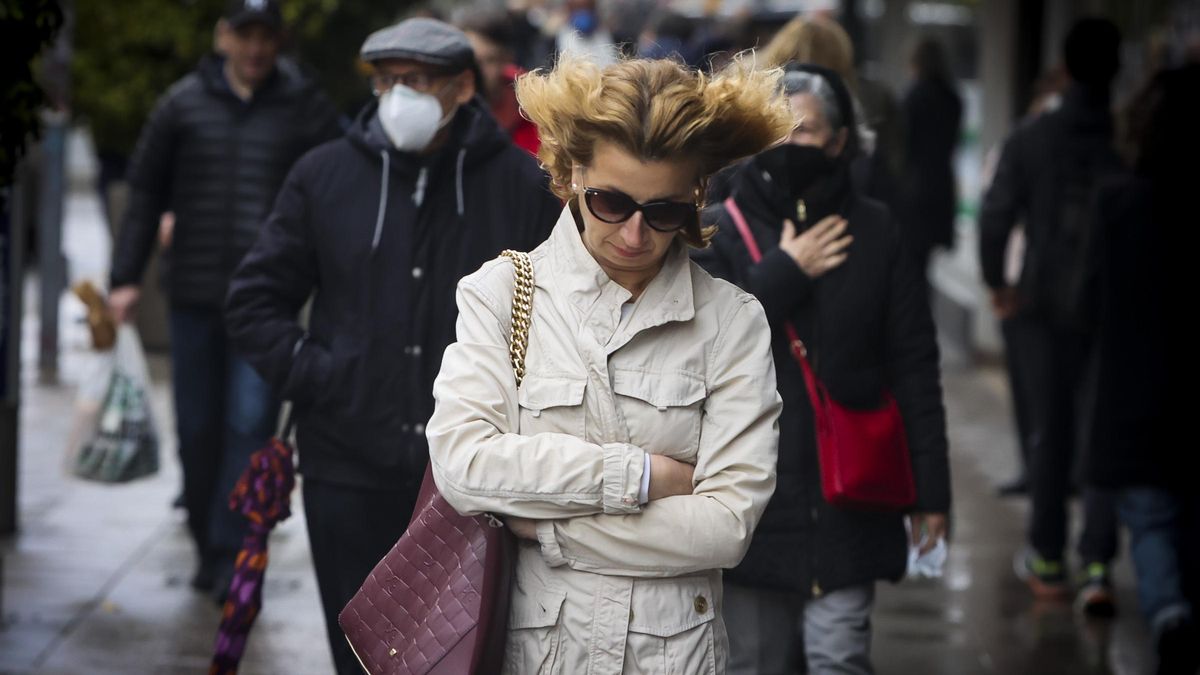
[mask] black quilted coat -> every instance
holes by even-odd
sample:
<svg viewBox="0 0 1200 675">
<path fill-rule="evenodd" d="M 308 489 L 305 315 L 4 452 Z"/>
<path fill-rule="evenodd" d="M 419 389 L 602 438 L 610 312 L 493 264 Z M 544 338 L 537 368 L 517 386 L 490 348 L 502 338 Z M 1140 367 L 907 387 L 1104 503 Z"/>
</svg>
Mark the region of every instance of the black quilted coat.
<svg viewBox="0 0 1200 675">
<path fill-rule="evenodd" d="M 791 321 L 808 347 L 810 361 L 835 400 L 853 409 L 878 406 L 885 387 L 895 395 L 905 423 L 918 495 L 915 511 L 948 512 L 950 501 L 946 435 L 934 328 L 926 298 L 926 284 L 903 249 L 900 230 L 882 205 L 854 194 L 844 164 L 834 180 L 841 184 L 824 206 L 809 203 L 810 225 L 826 213 L 841 213 L 849 222 L 848 233 L 854 237 L 845 263 L 813 281 L 778 245 L 783 217 L 773 187 L 753 160 L 732 178 L 733 197 L 746 217 L 764 258 L 755 265 L 722 203 L 708 208 L 705 221 L 720 227 L 710 247 L 693 255 L 712 275 L 732 281 L 760 299 L 771 324 L 778 385 L 784 406 L 781 416 L 777 487 L 742 564 L 726 573 L 726 580 L 747 586 L 819 593 L 882 579 L 899 579 L 905 572 L 907 548 L 901 514 L 837 509 L 822 499 L 812 412 L 801 369 L 790 354 L 784 322 Z"/>
<path fill-rule="evenodd" d="M 143 129 L 130 167 L 131 200 L 115 243 L 111 277 L 113 287 L 140 283 L 154 245 L 161 213 L 172 210 L 176 219 L 167 285 L 171 305 L 217 309 L 223 305 L 229 277 L 253 242 L 292 163 L 308 149 L 339 134 L 335 110 L 326 98 L 291 64 L 284 61 L 247 102 L 236 97 L 222 74 L 223 60 L 206 56 L 197 69 L 174 84 L 157 103 Z"/>
</svg>

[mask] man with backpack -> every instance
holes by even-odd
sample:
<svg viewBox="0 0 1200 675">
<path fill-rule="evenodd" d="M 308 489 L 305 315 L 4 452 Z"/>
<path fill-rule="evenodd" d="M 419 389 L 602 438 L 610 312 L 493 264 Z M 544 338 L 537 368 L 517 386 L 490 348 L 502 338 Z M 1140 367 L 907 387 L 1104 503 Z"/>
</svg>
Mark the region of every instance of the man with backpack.
<svg viewBox="0 0 1200 675">
<path fill-rule="evenodd" d="M 1039 599 L 1062 599 L 1070 596 L 1064 556 L 1078 421 L 1077 409 L 1090 343 L 1090 295 L 1092 234 L 1090 206 L 1097 184 L 1122 168 L 1114 147 L 1110 84 L 1118 71 L 1119 31 L 1109 20 L 1084 18 L 1071 28 L 1064 43 L 1064 61 L 1071 80 L 1059 109 L 1036 117 L 1018 127 L 1005 142 L 994 179 L 985 196 L 980 217 L 980 256 L 984 279 L 991 290 L 993 308 L 999 318 L 1009 320 L 1014 340 L 1010 346 L 1030 410 L 1029 492 L 1032 504 L 1027 548 L 1016 557 L 1015 569 Z M 1085 489 L 1084 525 L 1078 548 L 1082 565 L 1077 602 L 1088 615 L 1110 615 L 1115 609 L 1108 567 L 1117 547 L 1115 508 L 1111 495 Z M 1005 247 L 1016 223 L 1024 222 L 1027 242 L 1020 279 L 1013 287 L 1004 278 Z"/>
</svg>

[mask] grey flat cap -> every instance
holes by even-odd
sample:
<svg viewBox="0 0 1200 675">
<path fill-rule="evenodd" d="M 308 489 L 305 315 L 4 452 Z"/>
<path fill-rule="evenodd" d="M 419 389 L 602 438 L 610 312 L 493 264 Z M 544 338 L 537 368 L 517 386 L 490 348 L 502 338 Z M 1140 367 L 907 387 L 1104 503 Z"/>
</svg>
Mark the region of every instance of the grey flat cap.
<svg viewBox="0 0 1200 675">
<path fill-rule="evenodd" d="M 408 19 L 390 27 L 372 33 L 365 41 L 360 51 L 362 59 L 369 62 L 385 59 L 402 59 L 416 61 L 451 70 L 460 71 L 473 67 L 475 63 L 472 47 L 466 35 L 458 29 L 444 22 L 429 18 L 419 17 Z"/>
</svg>

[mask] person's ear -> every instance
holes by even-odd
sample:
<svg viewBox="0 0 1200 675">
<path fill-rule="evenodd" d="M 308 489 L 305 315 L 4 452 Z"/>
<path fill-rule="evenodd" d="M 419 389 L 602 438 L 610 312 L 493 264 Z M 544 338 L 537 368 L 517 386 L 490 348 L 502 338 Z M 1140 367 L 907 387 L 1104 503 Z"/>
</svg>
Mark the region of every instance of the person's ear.
<svg viewBox="0 0 1200 675">
<path fill-rule="evenodd" d="M 837 132 L 833 146 L 834 153 L 833 157 L 839 157 L 845 149 L 849 135 L 849 128 L 843 127 Z"/>
<path fill-rule="evenodd" d="M 458 92 L 455 98 L 455 103 L 459 105 L 464 105 L 470 101 L 476 94 L 476 85 L 474 73 L 470 70 L 466 70 L 457 76 L 458 84 Z"/>
</svg>

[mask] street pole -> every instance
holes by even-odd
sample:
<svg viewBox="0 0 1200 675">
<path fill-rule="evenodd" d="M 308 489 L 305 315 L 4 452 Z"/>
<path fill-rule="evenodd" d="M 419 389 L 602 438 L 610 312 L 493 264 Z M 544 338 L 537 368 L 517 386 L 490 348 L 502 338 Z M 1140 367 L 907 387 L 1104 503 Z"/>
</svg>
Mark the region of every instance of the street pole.
<svg viewBox="0 0 1200 675">
<path fill-rule="evenodd" d="M 5 189 L 0 199 L 4 203 L 0 207 L 0 536 L 15 533 L 17 526 L 17 480 L 19 437 L 21 320 L 23 313 L 23 275 L 24 231 L 29 220 L 25 186 L 29 171 L 27 159 L 19 165 L 14 187 Z"/>
<path fill-rule="evenodd" d="M 58 331 L 59 301 L 67 283 L 66 260 L 62 252 L 62 217 L 67 184 L 65 160 L 70 110 L 70 68 L 73 38 L 74 14 L 72 0 L 61 0 L 64 22 L 43 63 L 43 80 L 51 108 L 43 115 L 43 150 L 44 162 L 39 210 L 38 241 L 40 289 L 39 374 L 42 382 L 53 383 L 57 381 L 59 336 Z"/>
</svg>

